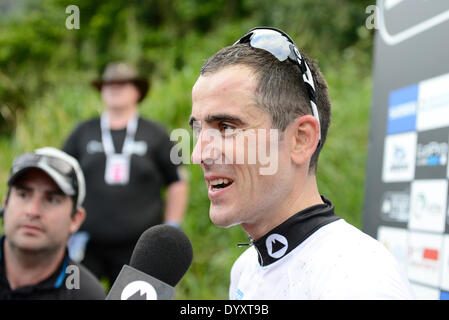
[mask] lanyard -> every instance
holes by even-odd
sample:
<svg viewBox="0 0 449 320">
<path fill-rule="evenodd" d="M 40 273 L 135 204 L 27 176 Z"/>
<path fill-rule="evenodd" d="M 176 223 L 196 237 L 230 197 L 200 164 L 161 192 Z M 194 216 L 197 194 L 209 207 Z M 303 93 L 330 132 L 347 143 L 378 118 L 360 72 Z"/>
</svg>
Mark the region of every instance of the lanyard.
<svg viewBox="0 0 449 320">
<path fill-rule="evenodd" d="M 107 156 L 111 155 L 116 153 L 111 134 L 110 130 L 109 121 L 109 117 L 107 112 L 103 112 L 101 116 L 101 124 L 102 142 L 104 151 Z M 126 137 L 122 149 L 122 154 L 127 155 L 131 155 L 134 149 L 135 135 L 137 130 L 138 120 L 138 115 L 137 113 L 128 121 L 127 126 Z"/>
</svg>

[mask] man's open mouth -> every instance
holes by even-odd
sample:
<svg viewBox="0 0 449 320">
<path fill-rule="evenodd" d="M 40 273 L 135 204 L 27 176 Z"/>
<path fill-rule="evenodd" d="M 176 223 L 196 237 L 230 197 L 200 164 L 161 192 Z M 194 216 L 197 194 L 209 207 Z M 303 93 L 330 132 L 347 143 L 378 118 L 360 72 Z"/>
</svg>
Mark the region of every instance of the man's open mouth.
<svg viewBox="0 0 449 320">
<path fill-rule="evenodd" d="M 209 182 L 211 190 L 214 191 L 225 188 L 229 186 L 233 183 L 233 180 L 226 178 L 218 178 L 214 179 L 209 181 Z"/>
</svg>

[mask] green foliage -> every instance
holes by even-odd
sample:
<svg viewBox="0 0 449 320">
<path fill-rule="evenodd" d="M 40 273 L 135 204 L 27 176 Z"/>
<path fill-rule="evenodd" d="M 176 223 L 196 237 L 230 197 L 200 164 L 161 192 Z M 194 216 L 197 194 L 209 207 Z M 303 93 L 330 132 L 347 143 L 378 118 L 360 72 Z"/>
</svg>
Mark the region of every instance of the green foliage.
<svg viewBox="0 0 449 320">
<path fill-rule="evenodd" d="M 297 43 L 308 55 L 317 59 L 328 82 L 333 108 L 332 122 L 327 141 L 320 158 L 317 175 L 320 192 L 335 202 L 337 214 L 360 228 L 361 221 L 371 85 L 371 67 L 372 34 L 364 28 L 365 8 L 371 1 L 351 1 L 347 0 L 320 2 L 311 0 L 293 1 L 281 0 L 274 3 L 267 0 L 224 1 L 179 0 L 121 1 L 67 1 L 61 0 L 25 1 L 20 14 L 0 16 L 0 181 L 6 181 L 13 157 L 23 152 L 46 145 L 60 147 L 70 132 L 79 121 L 98 115 L 102 109 L 100 96 L 89 84 L 109 61 L 122 59 L 134 62 L 152 81 L 151 91 L 140 107 L 141 114 L 164 124 L 169 132 L 176 128 L 188 128 L 187 122 L 191 111 L 191 89 L 205 60 L 222 47 L 231 44 L 252 27 L 259 25 L 277 26 L 292 35 Z M 190 193 L 188 210 L 183 228 L 191 240 L 194 248 L 194 263 L 177 288 L 176 299 L 226 299 L 232 263 L 245 248 L 237 248 L 236 243 L 247 241 L 247 235 L 239 226 L 223 230 L 213 225 L 208 216 L 209 202 L 201 168 L 189 164 Z M 71 4 L 79 5 L 81 22 L 79 30 L 66 30 L 65 25 L 65 7 Z M 0 183 L 0 198 L 6 194 L 6 183 Z"/>
</svg>

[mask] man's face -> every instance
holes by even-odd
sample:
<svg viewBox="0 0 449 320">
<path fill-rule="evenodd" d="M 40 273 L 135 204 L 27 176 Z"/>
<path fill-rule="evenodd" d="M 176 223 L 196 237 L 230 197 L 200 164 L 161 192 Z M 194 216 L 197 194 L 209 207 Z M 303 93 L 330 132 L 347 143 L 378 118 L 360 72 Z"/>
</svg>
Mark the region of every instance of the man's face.
<svg viewBox="0 0 449 320">
<path fill-rule="evenodd" d="M 107 108 L 114 109 L 118 109 L 130 107 L 135 106 L 138 102 L 139 96 L 139 92 L 135 85 L 129 82 L 125 82 L 123 83 L 107 83 L 102 86 L 101 93 L 103 101 Z"/>
<path fill-rule="evenodd" d="M 50 177 L 45 173 L 38 169 L 29 169 L 20 177 L 12 187 L 8 200 L 4 217 L 4 227 L 7 240 L 13 247 L 29 251 L 41 251 L 56 250 L 65 244 L 68 237 L 71 232 L 75 232 L 78 226 L 74 221 L 71 216 L 73 205 L 72 199 L 68 196 L 64 195 Z"/>
<path fill-rule="evenodd" d="M 269 114 L 256 105 L 255 93 L 257 81 L 254 72 L 246 66 L 238 65 L 223 68 L 213 73 L 200 76 L 193 88 L 192 97 L 193 102 L 191 119 L 194 129 L 198 131 L 198 139 L 192 154 L 192 163 L 201 164 L 208 189 L 208 195 L 211 202 L 210 209 L 210 218 L 217 225 L 225 227 L 237 224 L 257 224 L 276 212 L 276 208 L 288 193 L 292 182 L 288 172 L 291 168 L 288 151 L 284 143 L 276 138 L 270 140 L 270 134 L 271 122 Z M 267 151 L 273 144 L 277 145 L 274 151 L 276 157 L 271 159 L 277 161 L 276 170 L 270 174 L 261 174 L 261 168 L 265 166 L 260 162 L 259 151 L 263 145 Z M 216 136 L 212 137 L 206 133 L 214 128 L 219 134 L 220 141 Z M 256 155 L 257 161 L 251 162 L 250 155 Z M 237 158 L 244 159 L 243 163 L 237 161 Z"/>
</svg>

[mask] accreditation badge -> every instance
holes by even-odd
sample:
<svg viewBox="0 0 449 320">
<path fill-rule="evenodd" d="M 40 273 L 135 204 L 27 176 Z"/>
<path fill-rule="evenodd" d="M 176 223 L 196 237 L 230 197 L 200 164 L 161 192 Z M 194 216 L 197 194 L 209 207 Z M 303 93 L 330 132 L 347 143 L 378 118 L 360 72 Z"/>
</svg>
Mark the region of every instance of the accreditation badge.
<svg viewBox="0 0 449 320">
<path fill-rule="evenodd" d="M 129 181 L 130 167 L 130 155 L 118 154 L 112 154 L 106 156 L 105 178 L 105 182 L 110 185 L 127 185 Z"/>
</svg>

